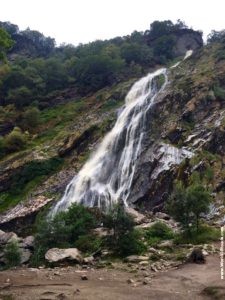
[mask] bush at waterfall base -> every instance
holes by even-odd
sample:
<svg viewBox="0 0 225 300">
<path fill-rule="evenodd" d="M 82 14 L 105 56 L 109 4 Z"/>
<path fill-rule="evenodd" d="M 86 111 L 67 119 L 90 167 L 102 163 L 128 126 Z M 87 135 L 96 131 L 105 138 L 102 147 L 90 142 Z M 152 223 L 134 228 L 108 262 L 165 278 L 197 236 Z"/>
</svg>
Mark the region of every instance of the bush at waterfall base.
<svg viewBox="0 0 225 300">
<path fill-rule="evenodd" d="M 85 254 L 91 254 L 102 248 L 109 248 L 114 254 L 114 256 L 120 256 L 122 257 L 133 254 L 141 254 L 147 249 L 142 240 L 142 234 L 138 231 L 134 229 L 134 220 L 125 211 L 123 206 L 117 205 L 111 209 L 104 215 L 99 210 L 87 208 L 81 205 L 73 204 L 67 211 L 61 212 L 51 219 L 46 218 L 39 221 L 35 238 L 35 251 L 32 258 L 32 265 L 37 266 L 44 262 L 44 255 L 48 249 L 56 247 L 61 248 L 76 247 Z M 93 229 L 100 226 L 101 222 L 108 229 L 109 235 L 106 237 L 100 237 L 93 233 Z"/>
<path fill-rule="evenodd" d="M 111 250 L 113 250 L 116 255 L 121 256 L 125 256 L 133 254 L 140 254 L 147 250 L 144 244 L 141 239 L 141 233 L 133 228 L 135 224 L 132 217 L 126 213 L 124 206 L 119 203 L 111 208 L 105 217 L 103 221 L 104 227 L 108 228 L 113 233 L 106 238 L 106 243 Z"/>
</svg>

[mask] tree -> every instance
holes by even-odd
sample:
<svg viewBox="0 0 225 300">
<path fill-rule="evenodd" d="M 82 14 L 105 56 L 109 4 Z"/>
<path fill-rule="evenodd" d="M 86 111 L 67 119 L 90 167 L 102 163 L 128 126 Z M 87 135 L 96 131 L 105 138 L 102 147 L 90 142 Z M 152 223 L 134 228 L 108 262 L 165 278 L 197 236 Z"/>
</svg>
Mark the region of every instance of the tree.
<svg viewBox="0 0 225 300">
<path fill-rule="evenodd" d="M 31 130 L 35 128 L 39 125 L 40 121 L 40 110 L 38 108 L 34 107 L 30 107 L 25 111 L 23 115 L 22 122 L 23 129 L 27 129 Z"/>
<path fill-rule="evenodd" d="M 0 28 L 0 60 L 4 59 L 5 61 L 5 52 L 10 49 L 13 45 L 13 43 L 12 39 L 11 39 L 9 34 L 2 28 Z"/>
<path fill-rule="evenodd" d="M 201 185 L 197 184 L 198 185 L 191 185 L 191 186 L 187 188 L 186 193 L 187 200 L 191 211 L 194 216 L 194 220 L 196 225 L 196 229 L 198 232 L 199 226 L 199 221 L 201 214 L 205 214 L 209 211 L 209 207 L 211 200 L 211 196 L 209 192 Z"/>
<path fill-rule="evenodd" d="M 177 221 L 181 224 L 184 230 L 188 232 L 191 227 L 195 228 L 197 232 L 199 228 L 199 220 L 202 213 L 207 213 L 209 209 L 209 205 L 211 201 L 211 195 L 202 185 L 198 184 L 193 184 L 185 189 L 181 182 L 177 182 L 176 186 L 174 191 L 169 199 L 166 207 L 168 211 L 174 218 Z"/>
<path fill-rule="evenodd" d="M 105 227 L 112 231 L 112 235 L 109 235 L 107 242 L 110 248 L 118 255 L 125 256 L 133 254 L 139 254 L 145 251 L 145 246 L 141 240 L 140 241 L 140 236 L 139 232 L 134 229 L 134 221 L 132 217 L 126 213 L 125 208 L 123 204 L 119 203 L 111 208 L 104 218 L 103 223 Z"/>
</svg>

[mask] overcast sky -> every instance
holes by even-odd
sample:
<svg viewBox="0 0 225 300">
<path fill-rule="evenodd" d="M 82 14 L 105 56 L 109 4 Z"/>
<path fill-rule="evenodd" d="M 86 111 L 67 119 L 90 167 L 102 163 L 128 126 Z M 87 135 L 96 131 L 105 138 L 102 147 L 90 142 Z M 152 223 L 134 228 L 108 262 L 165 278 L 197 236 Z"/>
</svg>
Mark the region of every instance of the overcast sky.
<svg viewBox="0 0 225 300">
<path fill-rule="evenodd" d="M 203 30 L 205 36 L 213 29 L 220 30 L 225 28 L 225 0 L 190 0 L 188 1 L 180 0 L 83 0 L 1 0 L 0 15 L 0 21 L 7 21 L 19 25 L 20 29 L 24 29 L 28 28 L 40 31 L 45 35 L 55 37 L 57 44 L 66 43 L 71 43 L 75 45 L 99 39 L 106 39 L 129 34 L 134 30 L 143 31 L 149 28 L 150 23 L 156 20 L 171 20 L 175 22 L 178 19 L 184 20 L 186 24 L 194 29 Z"/>
</svg>

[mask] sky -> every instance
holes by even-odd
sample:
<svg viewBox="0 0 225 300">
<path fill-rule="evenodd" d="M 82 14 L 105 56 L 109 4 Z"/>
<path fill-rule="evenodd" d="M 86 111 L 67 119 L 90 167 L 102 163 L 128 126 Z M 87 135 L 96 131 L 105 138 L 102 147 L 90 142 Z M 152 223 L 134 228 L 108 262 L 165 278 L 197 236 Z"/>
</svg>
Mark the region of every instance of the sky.
<svg viewBox="0 0 225 300">
<path fill-rule="evenodd" d="M 0 21 L 8 21 L 19 26 L 22 31 L 28 27 L 33 30 L 37 30 L 46 35 L 54 38 L 59 46 L 62 43 L 78 45 L 80 43 L 85 43 L 99 39 L 107 39 L 119 36 L 127 35 L 135 30 L 142 31 L 149 29 L 151 23 L 156 20 L 171 20 L 175 23 L 178 18 L 194 29 L 203 31 L 205 38 L 212 29 L 217 30 L 225 29 L 225 19 L 224 15 L 225 7 L 225 0 L 189 0 L 187 1 L 181 0 L 83 0 L 1 0 Z"/>
</svg>

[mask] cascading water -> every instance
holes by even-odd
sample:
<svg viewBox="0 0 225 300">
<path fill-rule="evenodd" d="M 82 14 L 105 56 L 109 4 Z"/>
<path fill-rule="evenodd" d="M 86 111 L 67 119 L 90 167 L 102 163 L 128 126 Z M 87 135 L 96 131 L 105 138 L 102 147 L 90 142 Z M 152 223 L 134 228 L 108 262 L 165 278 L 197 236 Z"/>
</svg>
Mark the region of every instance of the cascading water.
<svg viewBox="0 0 225 300">
<path fill-rule="evenodd" d="M 72 180 L 67 187 L 63 197 L 53 209 L 52 214 L 54 214 L 69 207 L 74 202 L 79 203 L 90 207 L 97 206 L 104 209 L 119 201 L 123 201 L 126 206 L 136 166 L 146 131 L 146 126 L 149 121 L 146 116 L 153 104 L 158 94 L 163 91 L 167 83 L 167 69 L 163 68 L 152 73 L 141 79 L 133 85 L 126 97 L 125 102 L 125 107 L 119 116 L 115 125 L 111 131 L 107 134 L 93 155 L 85 164 L 78 174 Z M 164 76 L 164 83 L 159 87 L 160 76 Z M 185 58 L 191 55 L 190 51 L 186 54 Z"/>
</svg>

